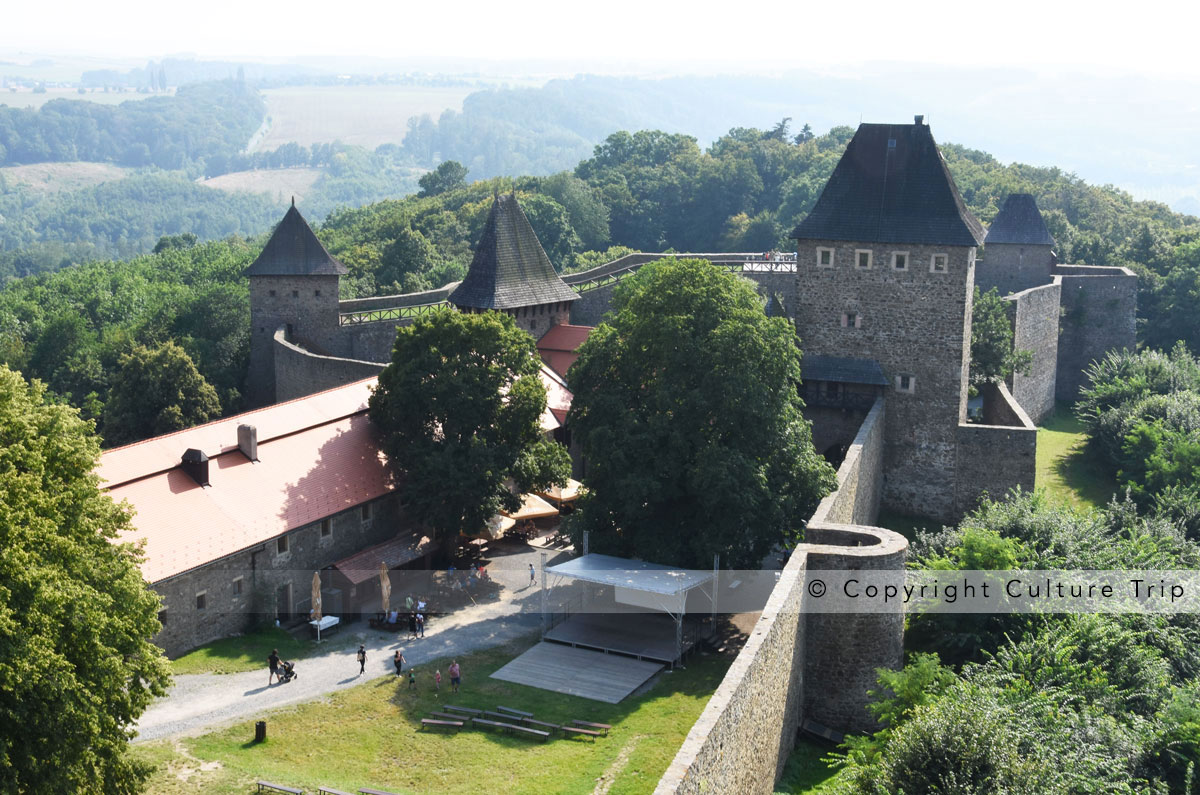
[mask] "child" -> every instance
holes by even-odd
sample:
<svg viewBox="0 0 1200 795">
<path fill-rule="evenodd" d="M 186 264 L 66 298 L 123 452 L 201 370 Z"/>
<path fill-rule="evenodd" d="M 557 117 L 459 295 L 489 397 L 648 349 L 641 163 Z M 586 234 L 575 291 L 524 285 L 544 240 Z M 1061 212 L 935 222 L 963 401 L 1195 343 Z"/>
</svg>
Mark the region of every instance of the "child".
<svg viewBox="0 0 1200 795">
<path fill-rule="evenodd" d="M 440 685 L 442 681 L 442 676 L 439 669 L 436 669 L 434 676 L 435 688 L 435 692 L 440 692 Z"/>
<path fill-rule="evenodd" d="M 409 673 L 409 688 L 410 692 L 415 691 L 416 681 L 416 673 L 414 668 L 410 668 Z"/>
</svg>

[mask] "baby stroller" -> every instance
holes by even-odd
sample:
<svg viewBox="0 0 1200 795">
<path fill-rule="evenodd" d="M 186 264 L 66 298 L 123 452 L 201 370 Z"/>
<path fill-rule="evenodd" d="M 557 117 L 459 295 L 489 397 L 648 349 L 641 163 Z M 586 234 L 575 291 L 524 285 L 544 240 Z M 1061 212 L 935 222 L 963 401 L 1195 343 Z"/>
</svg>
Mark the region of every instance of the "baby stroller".
<svg viewBox="0 0 1200 795">
<path fill-rule="evenodd" d="M 294 663 L 289 661 L 283 661 L 281 664 L 281 672 L 279 676 L 280 683 L 285 683 L 290 681 L 298 676 L 294 669 Z"/>
</svg>

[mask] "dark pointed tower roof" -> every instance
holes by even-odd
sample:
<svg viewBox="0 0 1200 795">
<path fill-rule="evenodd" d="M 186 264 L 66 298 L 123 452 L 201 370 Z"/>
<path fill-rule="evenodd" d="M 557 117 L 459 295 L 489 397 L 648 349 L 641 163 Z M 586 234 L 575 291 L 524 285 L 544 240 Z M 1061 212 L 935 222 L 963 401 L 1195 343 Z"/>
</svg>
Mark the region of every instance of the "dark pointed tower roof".
<svg viewBox="0 0 1200 795">
<path fill-rule="evenodd" d="M 343 275 L 347 273 L 345 266 L 329 254 L 296 208 L 294 202 L 275 229 L 259 256 L 248 269 L 247 276 Z"/>
<path fill-rule="evenodd" d="M 574 301 L 579 297 L 556 273 L 514 194 L 497 196 L 494 201 L 467 275 L 447 300 L 456 306 L 483 309 L 507 310 L 527 306 Z"/>
<path fill-rule="evenodd" d="M 1030 193 L 1009 194 L 1001 209 L 989 227 L 985 243 L 1015 244 L 1022 245 L 1054 245 L 1054 239 L 1048 230 L 1034 198 Z"/>
<path fill-rule="evenodd" d="M 787 312 L 782 300 L 774 291 L 770 292 L 764 311 L 767 317 L 787 317 Z"/>
<path fill-rule="evenodd" d="M 985 239 L 982 225 L 965 206 L 927 125 L 918 116 L 915 124 L 861 124 L 831 176 L 811 213 L 792 231 L 792 239 L 904 243 L 935 245 L 977 246 Z"/>
</svg>

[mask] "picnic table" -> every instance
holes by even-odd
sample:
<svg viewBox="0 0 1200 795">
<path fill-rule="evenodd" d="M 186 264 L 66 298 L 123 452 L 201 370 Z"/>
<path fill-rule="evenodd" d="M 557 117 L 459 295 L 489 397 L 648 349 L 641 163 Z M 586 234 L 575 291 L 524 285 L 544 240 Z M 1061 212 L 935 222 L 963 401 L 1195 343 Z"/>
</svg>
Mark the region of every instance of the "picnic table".
<svg viewBox="0 0 1200 795">
<path fill-rule="evenodd" d="M 340 625 L 340 618 L 337 616 L 323 616 L 319 621 L 314 620 L 308 622 L 313 631 L 314 637 L 319 639 L 323 633 L 333 629 Z"/>
</svg>

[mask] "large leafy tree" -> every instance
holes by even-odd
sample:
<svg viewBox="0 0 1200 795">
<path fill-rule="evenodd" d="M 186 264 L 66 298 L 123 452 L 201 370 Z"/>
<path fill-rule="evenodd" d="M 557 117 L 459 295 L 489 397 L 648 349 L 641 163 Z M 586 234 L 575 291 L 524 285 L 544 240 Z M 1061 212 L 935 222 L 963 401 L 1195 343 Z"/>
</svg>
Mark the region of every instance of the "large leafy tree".
<svg viewBox="0 0 1200 795">
<path fill-rule="evenodd" d="M 1005 380 L 1015 372 L 1027 376 L 1032 360 L 1032 351 L 1014 350 L 1014 336 L 1003 301 L 995 287 L 985 293 L 975 287 L 972 316 L 970 379 L 972 384 L 997 383 Z"/>
<path fill-rule="evenodd" d="M 158 600 L 140 577 L 135 549 L 114 543 L 117 533 L 129 525 L 129 513 L 100 492 L 94 469 L 99 452 L 98 440 L 73 408 L 49 401 L 40 382 L 27 384 L 18 373 L 0 365 L 0 569 L 0 792 L 136 793 L 148 771 L 126 754 L 134 723 L 154 696 L 164 694 L 169 677 L 162 653 L 147 640 L 158 631 Z"/>
<path fill-rule="evenodd" d="M 708 567 L 717 553 L 727 567 L 756 567 L 773 544 L 797 538 L 804 519 L 834 484 L 833 470 L 815 453 L 799 396 L 800 352 L 794 331 L 784 319 L 768 319 L 751 284 L 704 261 L 667 259 L 646 266 L 615 290 L 613 315 L 590 335 L 569 375 L 574 397 L 571 423 L 587 457 L 589 494 L 572 529 L 575 534 L 591 530 L 591 549 L 676 565 Z"/>
<path fill-rule="evenodd" d="M 175 343 L 169 341 L 152 349 L 138 346 L 130 354 L 123 356 L 105 407 L 104 435 L 107 443 L 117 445 L 178 430 L 208 421 L 220 415 L 221 407 L 216 391 L 202 376 L 185 350 Z"/>
<path fill-rule="evenodd" d="M 416 323 L 398 330 L 391 363 L 384 369 L 370 401 L 370 417 L 380 430 L 383 447 L 413 515 L 445 542 L 462 532 L 476 533 L 501 509 L 512 511 L 520 506 L 519 493 L 565 483 L 570 468 L 565 448 L 542 435 L 540 419 L 546 407 L 546 391 L 539 378 L 540 362 L 533 339 L 508 316 L 497 313 L 467 314 L 445 310 L 419 319 Z"/>
</svg>

